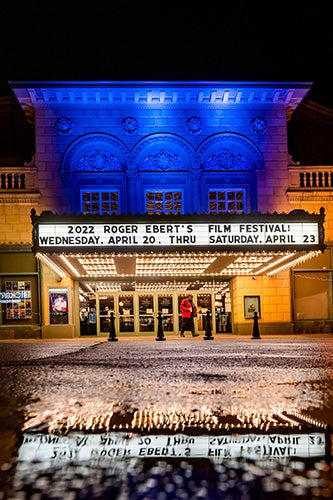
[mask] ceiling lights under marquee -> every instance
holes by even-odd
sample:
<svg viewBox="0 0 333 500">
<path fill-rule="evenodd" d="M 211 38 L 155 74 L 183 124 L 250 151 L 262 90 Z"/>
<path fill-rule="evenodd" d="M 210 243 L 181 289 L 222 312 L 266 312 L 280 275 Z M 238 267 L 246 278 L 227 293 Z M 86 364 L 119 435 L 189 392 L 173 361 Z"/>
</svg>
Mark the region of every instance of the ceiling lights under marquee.
<svg viewBox="0 0 333 500">
<path fill-rule="evenodd" d="M 54 262 L 53 263 L 52 257 L 48 257 L 48 256 L 38 252 L 36 255 L 37 259 L 38 259 L 44 263 L 48 267 L 56 273 L 59 277 L 60 278 L 66 278 L 67 274 Z"/>
<path fill-rule="evenodd" d="M 218 276 L 220 280 L 224 278 L 228 280 L 236 276 L 258 276 L 263 275 L 272 276 L 283 270 L 293 267 L 319 254 L 320 251 L 305 252 L 281 251 L 279 252 L 257 252 L 249 253 L 235 252 L 231 253 L 223 252 L 193 254 L 192 252 L 186 253 L 145 254 L 117 255 L 63 254 L 37 255 L 43 262 L 51 268 L 62 278 L 69 275 L 78 280 L 109 279 L 118 281 L 124 278 L 130 278 L 139 283 L 151 278 L 150 281 L 161 282 L 161 287 L 166 288 L 164 279 L 168 278 L 172 281 L 174 277 L 194 278 L 212 280 Z"/>
<path fill-rule="evenodd" d="M 95 294 L 96 292 L 113 293 L 131 290 L 137 292 L 153 292 L 168 293 L 190 290 L 195 291 L 206 292 L 226 293 L 229 289 L 230 281 L 201 281 L 197 280 L 193 281 L 160 281 L 156 282 L 148 281 L 144 282 L 122 281 L 117 282 L 111 281 L 98 281 L 90 282 L 84 281 L 80 282 L 82 289 L 82 293 L 90 293 Z"/>
<path fill-rule="evenodd" d="M 136 276 L 153 276 L 188 275 L 192 276 L 194 275 L 203 273 L 210 264 L 215 261 L 216 257 L 210 256 L 206 256 L 186 255 L 187 254 L 181 256 L 175 255 L 171 256 L 167 255 L 154 257 L 136 257 Z"/>
<path fill-rule="evenodd" d="M 321 253 L 320 251 L 315 251 L 306 253 L 300 256 L 298 254 L 295 259 L 294 259 L 288 263 L 279 267 L 268 273 L 267 274 L 268 276 L 272 276 L 278 273 L 296 266 L 303 263 L 308 260 L 314 257 L 315 257 Z"/>
</svg>

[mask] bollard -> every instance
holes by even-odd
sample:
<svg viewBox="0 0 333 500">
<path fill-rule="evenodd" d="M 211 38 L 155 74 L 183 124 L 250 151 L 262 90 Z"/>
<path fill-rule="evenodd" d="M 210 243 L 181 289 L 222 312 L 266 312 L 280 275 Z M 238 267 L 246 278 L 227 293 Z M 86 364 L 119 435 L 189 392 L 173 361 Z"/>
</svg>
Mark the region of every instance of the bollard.
<svg viewBox="0 0 333 500">
<path fill-rule="evenodd" d="M 109 334 L 108 341 L 118 341 L 118 339 L 116 336 L 115 326 L 114 322 L 115 322 L 114 314 L 112 311 L 110 314 L 110 330 Z"/>
<path fill-rule="evenodd" d="M 259 312 L 254 312 L 253 317 L 254 322 L 253 324 L 253 328 L 252 339 L 261 339 L 259 331 L 258 318 L 259 320 L 258 313 Z"/>
<path fill-rule="evenodd" d="M 162 315 L 160 311 L 158 314 L 158 331 L 157 336 L 155 340 L 157 341 L 161 341 L 166 340 L 163 329 L 162 319 Z"/>
<path fill-rule="evenodd" d="M 208 310 L 206 313 L 206 326 L 204 340 L 213 340 L 214 338 L 212 335 L 211 324 L 211 320 L 210 313 Z"/>
</svg>

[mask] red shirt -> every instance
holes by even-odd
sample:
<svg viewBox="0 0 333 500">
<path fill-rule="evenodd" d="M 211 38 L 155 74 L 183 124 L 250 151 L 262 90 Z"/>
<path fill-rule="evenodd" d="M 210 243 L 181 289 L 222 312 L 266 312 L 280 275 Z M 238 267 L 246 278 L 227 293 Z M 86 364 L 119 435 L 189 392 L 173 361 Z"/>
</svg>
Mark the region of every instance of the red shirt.
<svg viewBox="0 0 333 500">
<path fill-rule="evenodd" d="M 192 309 L 194 305 L 186 298 L 185 298 L 181 301 L 180 306 L 180 307 L 183 319 L 184 318 L 190 318 L 192 314 Z"/>
</svg>

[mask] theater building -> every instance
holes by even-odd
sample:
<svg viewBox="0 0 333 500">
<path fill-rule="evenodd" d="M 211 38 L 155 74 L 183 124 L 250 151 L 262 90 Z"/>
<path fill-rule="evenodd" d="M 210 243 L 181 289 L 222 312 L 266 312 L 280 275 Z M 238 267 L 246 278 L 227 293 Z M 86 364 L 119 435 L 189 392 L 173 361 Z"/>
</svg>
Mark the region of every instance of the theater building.
<svg viewBox="0 0 333 500">
<path fill-rule="evenodd" d="M 196 327 L 199 333 L 206 333 L 209 320 L 213 336 L 227 334 L 251 336 L 254 312 L 258 312 L 261 335 L 333 332 L 331 243 L 333 234 L 331 209 L 333 168 L 326 166 L 303 166 L 291 160 L 288 149 L 287 120 L 311 89 L 311 83 L 221 82 L 25 82 L 10 82 L 11 89 L 22 109 L 35 126 L 35 155 L 30 164 L 1 163 L 0 221 L 1 338 L 68 338 L 84 336 L 107 337 L 112 316 L 118 337 L 129 335 L 156 335 L 161 322 L 166 339 L 179 335 L 180 301 L 188 292 L 193 295 L 198 308 Z"/>
</svg>

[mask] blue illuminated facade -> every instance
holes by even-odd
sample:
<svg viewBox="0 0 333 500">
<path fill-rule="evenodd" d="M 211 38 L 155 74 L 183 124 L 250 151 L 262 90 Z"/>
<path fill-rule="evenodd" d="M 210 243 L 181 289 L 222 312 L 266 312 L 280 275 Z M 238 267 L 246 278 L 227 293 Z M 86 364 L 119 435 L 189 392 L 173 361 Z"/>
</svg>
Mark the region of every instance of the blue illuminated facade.
<svg viewBox="0 0 333 500">
<path fill-rule="evenodd" d="M 169 191 L 173 213 L 209 213 L 216 209 L 210 199 L 236 196 L 243 202 L 237 211 L 244 212 L 269 211 L 277 207 L 272 201 L 265 182 L 273 170 L 285 168 L 289 160 L 286 133 L 286 112 L 297 105 L 310 88 L 308 84 L 238 83 L 163 82 L 159 83 L 131 82 L 118 83 L 68 82 L 61 83 L 53 82 L 20 85 L 13 82 L 15 92 L 21 102 L 33 106 L 36 119 L 36 153 L 39 169 L 53 172 L 51 185 L 43 185 L 44 200 L 49 209 L 61 212 L 84 213 L 84 194 L 95 190 L 95 197 L 106 191 L 115 203 L 106 210 L 121 214 L 142 214 L 147 212 L 149 199 L 148 193 L 162 191 L 162 198 Z M 233 210 L 236 205 L 231 205 L 224 210 Z M 180 204 L 174 203 L 174 192 Z M 162 206 L 161 213 L 166 211 L 163 201 Z"/>
<path fill-rule="evenodd" d="M 30 213 L 63 216 L 64 225 L 76 218 L 98 221 L 110 216 L 115 223 L 129 217 L 145 218 L 150 216 L 191 217 L 199 222 L 210 217 L 287 214 L 301 209 L 313 214 L 321 213 L 323 197 L 312 190 L 306 195 L 300 179 L 312 179 L 313 175 L 292 162 L 288 150 L 287 122 L 289 116 L 310 90 L 311 83 L 265 82 L 9 82 L 24 112 L 34 117 L 36 154 L 31 164 L 27 165 L 24 178 L 28 193 L 24 212 L 13 229 L 12 241 L 31 241 Z M 261 325 L 265 333 L 293 333 L 297 319 L 333 319 L 333 312 L 329 307 L 329 294 L 321 306 L 312 308 L 296 282 L 292 284 L 290 270 L 294 264 L 318 257 L 309 252 L 275 251 L 263 245 L 255 250 L 213 251 L 188 247 L 181 251 L 165 248 L 159 254 L 130 248 L 123 251 L 104 252 L 93 248 L 90 254 L 81 249 L 63 252 L 59 248 L 47 255 L 37 254 L 41 268 L 41 289 L 32 291 L 42 299 L 36 313 L 41 316 L 41 336 L 55 337 L 60 327 L 55 316 L 50 310 L 50 299 L 60 295 L 68 301 L 66 320 L 61 326 L 61 336 L 107 335 L 108 313 L 115 310 L 118 333 L 145 331 L 149 323 L 156 332 L 156 313 L 163 310 L 171 332 L 178 333 L 179 301 L 188 289 L 194 293 L 199 312 L 199 332 L 204 330 L 204 313 L 211 310 L 213 333 L 248 333 L 250 315 L 244 309 L 249 300 L 260 307 Z M 82 325 L 84 317 L 95 318 L 95 323 L 88 328 Z M 325 267 L 330 268 L 330 252 L 325 252 Z M 24 227 L 25 234 L 16 237 L 15 230 Z M 321 179 L 329 178 L 329 173 L 321 173 Z M 312 269 L 318 267 L 313 259 Z"/>
</svg>

